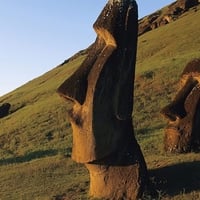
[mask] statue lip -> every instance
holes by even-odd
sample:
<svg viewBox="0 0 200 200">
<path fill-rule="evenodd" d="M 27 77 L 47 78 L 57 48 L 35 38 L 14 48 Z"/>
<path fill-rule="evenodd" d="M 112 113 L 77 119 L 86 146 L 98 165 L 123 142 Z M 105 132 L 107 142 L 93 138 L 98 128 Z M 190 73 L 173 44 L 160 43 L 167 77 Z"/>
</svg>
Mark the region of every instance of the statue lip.
<svg viewBox="0 0 200 200">
<path fill-rule="evenodd" d="M 174 132 L 174 131 L 178 133 L 180 133 L 180 128 L 176 125 L 170 125 L 172 124 L 168 125 L 166 129 L 168 129 L 169 131 L 169 129 L 173 130 L 173 134 Z"/>
</svg>

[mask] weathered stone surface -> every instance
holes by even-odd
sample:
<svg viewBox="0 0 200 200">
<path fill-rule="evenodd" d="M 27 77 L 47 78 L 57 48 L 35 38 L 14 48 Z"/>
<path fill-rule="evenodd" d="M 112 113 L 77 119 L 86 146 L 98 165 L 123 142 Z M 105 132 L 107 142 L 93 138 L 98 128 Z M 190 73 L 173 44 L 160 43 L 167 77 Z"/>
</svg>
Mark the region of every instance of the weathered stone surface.
<svg viewBox="0 0 200 200">
<path fill-rule="evenodd" d="M 189 9 L 199 4 L 199 0 L 178 0 L 173 3 L 169 5 L 169 6 L 162 10 L 160 10 L 154 13 L 139 20 L 139 28 L 138 35 L 141 35 L 151 30 L 155 29 L 159 27 L 167 24 L 177 19 L 178 18 L 185 12 Z"/>
<path fill-rule="evenodd" d="M 58 88 L 58 92 L 61 96 L 75 103 L 69 114 L 73 132 L 73 143 L 72 158 L 76 161 L 85 164 L 89 171 L 90 175 L 90 195 L 96 197 L 101 197 L 109 199 L 121 199 L 134 200 L 141 196 L 148 181 L 147 171 L 145 162 L 139 146 L 135 138 L 132 123 L 133 89 L 137 44 L 138 27 L 137 6 L 135 0 L 109 0 L 93 26 L 97 34 L 97 38 L 94 44 L 88 50 L 88 55 L 77 71 Z"/>
<path fill-rule="evenodd" d="M 176 8 L 174 9 L 179 8 L 183 10 L 183 11 L 187 10 L 192 7 L 198 5 L 199 1 L 197 0 L 177 0 L 177 1 L 173 6 L 173 8 Z"/>
<path fill-rule="evenodd" d="M 1 105 L 0 108 L 0 118 L 2 118 L 8 115 L 9 114 L 9 110 L 11 106 L 9 103 L 5 103 Z"/>
<path fill-rule="evenodd" d="M 165 131 L 165 138 L 164 142 L 166 151 L 175 152 L 187 152 L 192 150 L 195 151 L 200 151 L 200 122 L 199 124 L 200 118 L 200 59 L 195 59 L 187 64 L 181 76 L 180 85 L 181 87 L 173 101 L 168 105 L 162 109 L 161 113 L 170 121 Z"/>
</svg>

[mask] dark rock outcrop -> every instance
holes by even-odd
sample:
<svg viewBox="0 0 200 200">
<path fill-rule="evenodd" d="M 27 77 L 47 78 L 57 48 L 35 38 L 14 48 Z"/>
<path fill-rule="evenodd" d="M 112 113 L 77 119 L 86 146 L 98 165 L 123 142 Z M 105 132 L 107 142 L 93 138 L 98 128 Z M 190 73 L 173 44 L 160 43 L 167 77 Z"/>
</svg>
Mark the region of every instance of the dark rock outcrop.
<svg viewBox="0 0 200 200">
<path fill-rule="evenodd" d="M 174 13 L 174 10 L 179 9 L 185 11 L 193 7 L 194 6 L 198 5 L 199 1 L 200 0 L 178 0 L 175 4 L 171 4 L 173 5 L 172 8 Z"/>
<path fill-rule="evenodd" d="M 137 6 L 135 0 L 109 0 L 93 27 L 97 34 L 97 38 L 95 42 L 88 50 L 88 55 L 77 71 L 58 88 L 58 93 L 67 100 L 71 100 L 74 104 L 73 108 L 69 112 L 70 120 L 73 131 L 73 143 L 72 158 L 77 162 L 85 164 L 90 174 L 90 195 L 96 197 L 116 200 L 121 199 L 134 200 L 139 198 L 142 194 L 146 185 L 148 184 L 148 178 L 146 165 L 140 148 L 134 136 L 134 132 L 132 124 L 132 117 L 134 80 L 137 44 L 138 29 Z"/>
<path fill-rule="evenodd" d="M 166 151 L 174 152 L 178 152 L 199 151 L 200 149 L 200 122 L 199 124 L 200 118 L 200 59 L 195 59 L 187 64 L 181 76 L 180 85 L 181 87 L 173 101 L 170 104 L 163 108 L 161 112 L 169 121 L 168 125 L 165 130 L 165 136 L 164 143 Z"/>
<path fill-rule="evenodd" d="M 199 0 L 177 0 L 177 1 L 171 4 L 167 7 L 154 13 L 139 20 L 139 28 L 138 35 L 141 35 L 151 30 L 155 29 L 159 27 L 167 24 L 177 19 L 178 18 L 185 12 L 189 9 L 199 4 Z"/>
<path fill-rule="evenodd" d="M 10 107 L 11 107 L 10 103 L 5 103 L 1 105 L 0 108 L 0 118 L 2 118 L 8 115 L 9 113 Z"/>
</svg>

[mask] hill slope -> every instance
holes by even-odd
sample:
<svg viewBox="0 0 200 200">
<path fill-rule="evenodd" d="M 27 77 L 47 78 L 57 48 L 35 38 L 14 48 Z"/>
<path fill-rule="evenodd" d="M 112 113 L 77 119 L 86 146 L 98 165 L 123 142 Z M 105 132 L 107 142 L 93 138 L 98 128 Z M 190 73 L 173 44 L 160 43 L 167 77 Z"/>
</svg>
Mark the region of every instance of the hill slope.
<svg viewBox="0 0 200 200">
<path fill-rule="evenodd" d="M 67 110 L 71 105 L 60 98 L 56 93 L 56 89 L 65 79 L 71 75 L 85 58 L 85 54 L 84 53 L 66 62 L 43 75 L 31 81 L 12 92 L 0 98 L 0 103 L 10 102 L 12 106 L 11 112 L 7 117 L 0 119 L 0 191 L 0 197 L 3 199 L 55 199 L 62 196 L 67 196 L 67 199 L 87 199 L 88 177 L 87 172 L 83 166 L 74 163 L 70 158 L 72 141 L 71 128 L 66 115 Z M 166 122 L 159 114 L 161 108 L 169 102 L 174 95 L 177 82 L 180 74 L 188 61 L 192 59 L 200 56 L 200 31 L 199 27 L 200 15 L 200 7 L 198 6 L 197 11 L 191 10 L 187 12 L 179 19 L 167 25 L 146 33 L 139 37 L 136 74 L 134 111 L 133 115 L 136 135 L 140 143 L 148 165 L 152 179 L 163 197 L 168 196 L 174 199 L 196 199 L 200 198 L 200 154 L 190 153 L 186 155 L 166 155 L 162 149 L 162 143 L 163 131 Z"/>
<path fill-rule="evenodd" d="M 192 9 L 195 11 L 197 11 L 197 7 L 199 4 L 200 3 L 199 0 L 177 0 L 169 5 L 159 10 L 158 10 L 150 15 L 144 17 L 139 20 L 139 28 L 138 35 L 141 35 L 149 31 L 161 27 L 159 26 L 164 26 L 169 23 L 178 19 L 186 12 L 190 9 Z"/>
</svg>

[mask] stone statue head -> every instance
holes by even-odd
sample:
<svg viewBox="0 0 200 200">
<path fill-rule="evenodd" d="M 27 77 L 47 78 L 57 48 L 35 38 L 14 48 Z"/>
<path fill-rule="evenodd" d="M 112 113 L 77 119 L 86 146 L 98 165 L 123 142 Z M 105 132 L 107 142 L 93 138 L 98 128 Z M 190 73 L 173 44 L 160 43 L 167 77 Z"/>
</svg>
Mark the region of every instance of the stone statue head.
<svg viewBox="0 0 200 200">
<path fill-rule="evenodd" d="M 168 105 L 162 109 L 161 113 L 169 120 L 168 125 L 165 130 L 165 135 L 164 142 L 166 151 L 175 152 L 187 152 L 193 150 L 195 151 L 200 150 L 200 131 L 199 133 L 200 127 L 200 59 L 194 59 L 186 65 L 185 69 L 184 69 L 179 82 L 180 86 L 180 89 L 172 102 Z"/>
<path fill-rule="evenodd" d="M 96 41 L 87 51 L 88 55 L 75 73 L 58 88 L 58 93 L 63 97 L 73 102 L 74 106 L 69 112 L 70 120 L 73 131 L 73 146 L 72 157 L 76 162 L 87 163 L 104 158 L 111 154 L 124 145 L 127 137 L 133 133 L 132 126 L 133 89 L 135 66 L 135 59 L 137 47 L 137 31 L 138 27 L 137 16 L 137 6 L 135 1 L 131 0 L 109 0 L 98 18 L 94 24 L 93 27 L 97 35 Z"/>
<path fill-rule="evenodd" d="M 137 199 L 141 196 L 149 182 L 146 164 L 139 146 L 135 138 L 132 124 L 133 98 L 135 67 L 137 46 L 138 26 L 137 5 L 134 0 L 109 0 L 96 21 L 93 26 L 97 36 L 96 40 L 87 51 L 87 56 L 76 72 L 58 88 L 58 93 L 64 98 L 73 102 L 73 107 L 69 112 L 70 120 L 73 131 L 73 139 L 72 158 L 77 162 L 85 164 L 90 174 L 90 195 L 94 197 L 108 199 Z"/>
</svg>

